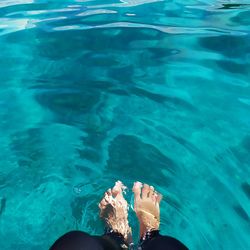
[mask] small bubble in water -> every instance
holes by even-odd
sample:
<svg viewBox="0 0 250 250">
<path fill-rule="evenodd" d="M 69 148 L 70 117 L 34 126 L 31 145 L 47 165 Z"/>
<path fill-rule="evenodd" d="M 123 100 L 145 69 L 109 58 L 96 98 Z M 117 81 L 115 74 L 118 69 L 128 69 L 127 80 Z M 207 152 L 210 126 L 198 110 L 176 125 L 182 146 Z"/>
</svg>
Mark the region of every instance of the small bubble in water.
<svg viewBox="0 0 250 250">
<path fill-rule="evenodd" d="M 74 193 L 79 194 L 82 192 L 82 188 L 78 186 L 75 186 L 73 189 Z"/>
</svg>

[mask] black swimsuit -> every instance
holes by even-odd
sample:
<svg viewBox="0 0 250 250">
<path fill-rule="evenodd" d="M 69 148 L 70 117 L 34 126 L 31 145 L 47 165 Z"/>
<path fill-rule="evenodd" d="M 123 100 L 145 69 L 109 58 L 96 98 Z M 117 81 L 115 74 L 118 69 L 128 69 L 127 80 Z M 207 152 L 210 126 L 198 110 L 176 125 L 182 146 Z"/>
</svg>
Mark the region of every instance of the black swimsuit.
<svg viewBox="0 0 250 250">
<path fill-rule="evenodd" d="M 189 250 L 186 246 L 176 239 L 168 236 L 164 236 L 160 235 L 159 230 L 154 230 L 156 231 L 149 232 L 141 239 L 138 246 L 135 246 L 132 244 L 129 246 L 126 244 L 122 235 L 118 233 L 112 232 L 108 232 L 101 236 L 92 236 L 84 232 L 78 231 L 72 231 L 64 235 L 57 240 L 49 250 L 120 250 L 124 249 L 151 250 Z"/>
</svg>

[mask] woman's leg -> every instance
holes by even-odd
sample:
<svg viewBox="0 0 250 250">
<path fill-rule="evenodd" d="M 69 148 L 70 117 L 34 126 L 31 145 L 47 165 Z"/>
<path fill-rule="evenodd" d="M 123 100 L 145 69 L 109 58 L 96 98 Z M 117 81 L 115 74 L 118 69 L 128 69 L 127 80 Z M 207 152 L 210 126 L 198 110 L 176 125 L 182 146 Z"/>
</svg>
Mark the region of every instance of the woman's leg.
<svg viewBox="0 0 250 250">
<path fill-rule="evenodd" d="M 134 202 L 134 208 L 140 224 L 140 245 L 141 249 L 146 250 L 187 250 L 188 248 L 184 246 L 181 242 L 174 238 L 166 236 L 162 236 L 159 234 L 160 216 L 160 203 L 162 196 L 153 189 L 155 188 L 146 184 L 142 185 L 139 181 L 134 184 L 133 190 L 135 199 Z"/>
<path fill-rule="evenodd" d="M 103 236 L 92 236 L 84 232 L 78 231 L 72 231 L 67 233 L 61 237 L 54 243 L 50 249 L 51 250 L 122 250 L 121 245 L 124 244 L 123 238 L 120 234 L 114 233 L 107 234 Z"/>
<path fill-rule="evenodd" d="M 128 247 L 132 242 L 132 232 L 128 222 L 128 205 L 126 201 L 123 196 L 123 191 L 126 187 L 119 181 L 117 181 L 112 189 L 108 189 L 105 193 L 104 196 L 99 205 L 100 211 L 100 216 L 105 224 L 106 232 L 106 236 L 110 237 L 120 244 L 124 248 Z"/>
<path fill-rule="evenodd" d="M 71 231 L 62 236 L 54 243 L 50 249 L 51 250 L 103 250 L 103 248 L 99 242 L 98 240 L 86 233 L 79 231 Z"/>
<path fill-rule="evenodd" d="M 123 196 L 123 189 L 125 188 L 122 183 L 118 181 L 113 188 L 106 191 L 104 196 L 99 205 L 100 209 L 100 217 L 104 220 L 106 229 L 106 233 L 102 236 L 92 236 L 86 233 L 79 231 L 74 231 L 67 233 L 58 239 L 49 250 L 115 250 L 126 249 L 132 241 L 131 229 L 128 224 L 128 211 L 127 213 L 128 208 L 127 203 Z"/>
<path fill-rule="evenodd" d="M 182 243 L 176 239 L 168 236 L 163 236 L 158 234 L 158 235 L 153 236 L 153 237 L 142 242 L 141 243 L 141 249 L 146 250 L 188 250 L 188 248 Z"/>
</svg>

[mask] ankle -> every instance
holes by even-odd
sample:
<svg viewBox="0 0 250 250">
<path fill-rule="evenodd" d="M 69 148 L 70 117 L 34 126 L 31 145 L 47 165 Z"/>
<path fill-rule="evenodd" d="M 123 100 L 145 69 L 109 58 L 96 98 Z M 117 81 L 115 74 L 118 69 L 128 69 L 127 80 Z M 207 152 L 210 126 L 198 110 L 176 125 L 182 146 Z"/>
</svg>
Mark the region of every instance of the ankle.
<svg viewBox="0 0 250 250">
<path fill-rule="evenodd" d="M 143 248 L 143 246 L 144 246 L 150 241 L 154 238 L 159 236 L 160 235 L 159 230 L 153 230 L 149 231 L 145 231 L 147 232 L 140 238 L 139 245 L 140 246 Z"/>
<path fill-rule="evenodd" d="M 148 227 L 144 225 L 140 225 L 140 237 L 141 239 L 147 234 L 151 232 L 158 231 L 159 231 L 159 227 L 158 226 L 156 227 L 150 227 L 150 226 Z"/>
<path fill-rule="evenodd" d="M 140 225 L 140 238 L 142 238 L 147 231 L 146 227 L 144 225 Z"/>
</svg>

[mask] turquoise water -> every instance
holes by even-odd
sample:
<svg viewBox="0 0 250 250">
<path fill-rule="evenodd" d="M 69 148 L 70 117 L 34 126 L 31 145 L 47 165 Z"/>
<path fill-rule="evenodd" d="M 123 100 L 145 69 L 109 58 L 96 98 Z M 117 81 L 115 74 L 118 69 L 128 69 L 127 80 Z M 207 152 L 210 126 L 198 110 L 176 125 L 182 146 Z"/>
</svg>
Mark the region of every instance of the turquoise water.
<svg viewBox="0 0 250 250">
<path fill-rule="evenodd" d="M 162 204 L 162 232 L 178 238 L 192 249 L 235 250 L 250 249 L 250 42 L 250 1 L 200 1 L 116 0 L 102 1 L 66 0 L 62 1 L 22 0 L 1 0 L 0 5 L 0 222 L 0 249 L 11 250 L 47 249 L 57 237 L 69 230 L 79 229 L 98 234 L 102 233 L 102 225 L 99 220 L 97 205 L 104 191 L 118 178 L 131 188 L 133 181 L 138 180 L 154 185 L 164 196 Z M 130 209 L 130 218 L 136 237 L 139 229 L 134 215 Z M 126 197 L 131 200 L 131 190 Z"/>
</svg>

